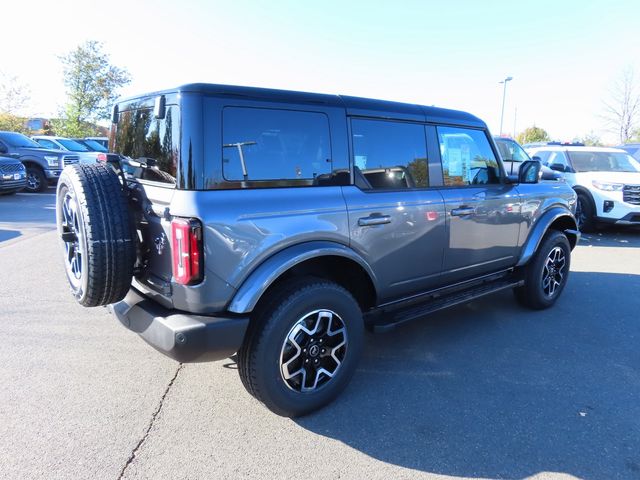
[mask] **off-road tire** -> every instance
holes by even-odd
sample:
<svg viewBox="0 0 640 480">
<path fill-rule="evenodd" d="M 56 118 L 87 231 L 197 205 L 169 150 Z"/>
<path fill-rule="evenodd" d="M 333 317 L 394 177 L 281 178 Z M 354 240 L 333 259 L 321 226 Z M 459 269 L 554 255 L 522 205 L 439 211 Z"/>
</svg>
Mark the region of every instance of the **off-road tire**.
<svg viewBox="0 0 640 480">
<path fill-rule="evenodd" d="M 568 239 L 561 231 L 550 230 L 545 236 L 534 255 L 524 269 L 523 275 L 524 285 L 514 289 L 514 293 L 517 300 L 520 304 L 530 309 L 539 310 L 549 308 L 556 302 L 563 290 L 568 280 L 570 269 L 570 262 L 571 248 Z M 556 247 L 561 249 L 565 259 L 562 280 L 551 295 L 547 294 L 544 289 L 543 282 L 545 275 L 545 265 L 548 260 L 550 255 Z"/>
<path fill-rule="evenodd" d="M 254 313 L 244 342 L 238 353 L 238 369 L 241 380 L 247 391 L 272 411 L 280 416 L 295 417 L 309 413 L 326 405 L 339 395 L 351 379 L 361 355 L 364 338 L 364 329 L 362 315 L 359 305 L 348 291 L 335 283 L 317 278 L 307 277 L 302 279 L 294 278 L 268 294 L 268 298 Z M 312 392 L 295 391 L 287 386 L 281 374 L 281 350 L 288 333 L 293 325 L 308 312 L 322 309 L 328 309 L 338 314 L 343 322 L 347 333 L 348 342 L 344 359 L 332 378 Z"/>
<path fill-rule="evenodd" d="M 65 269 L 71 290 L 77 302 L 86 307 L 105 305 L 117 302 L 124 298 L 130 287 L 136 255 L 133 220 L 123 188 L 118 177 L 111 167 L 101 164 L 79 164 L 65 167 L 57 184 L 56 209 L 57 225 L 65 258 Z M 80 266 L 79 277 L 72 273 L 67 260 L 69 256 L 63 233 L 69 238 L 69 223 L 77 224 L 77 242 L 81 258 L 75 263 Z M 76 209 L 77 219 L 73 222 L 65 221 L 64 202 Z"/>
<path fill-rule="evenodd" d="M 42 192 L 47 189 L 48 185 L 47 179 L 43 171 L 40 167 L 33 166 L 29 166 L 26 170 L 27 170 L 27 184 L 24 191 L 31 193 L 37 193 Z"/>
</svg>

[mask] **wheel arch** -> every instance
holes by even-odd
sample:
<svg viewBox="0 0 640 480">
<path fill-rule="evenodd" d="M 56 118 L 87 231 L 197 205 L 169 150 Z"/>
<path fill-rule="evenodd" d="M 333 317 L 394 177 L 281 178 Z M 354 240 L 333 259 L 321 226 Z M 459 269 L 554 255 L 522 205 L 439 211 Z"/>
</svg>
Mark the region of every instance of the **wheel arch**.
<svg viewBox="0 0 640 480">
<path fill-rule="evenodd" d="M 378 290 L 376 277 L 369 265 L 354 251 L 343 245 L 331 242 L 307 242 L 289 247 L 271 256 L 251 272 L 241 285 L 228 305 L 228 311 L 235 313 L 250 313 L 268 293 L 283 282 L 297 276 L 313 276 L 333 281 L 347 289 L 354 297 L 364 311 L 376 304 Z"/>
<path fill-rule="evenodd" d="M 560 231 L 566 235 L 569 241 L 572 250 L 578 243 L 580 236 L 575 219 L 569 210 L 563 207 L 556 206 L 546 212 L 540 217 L 531 231 L 522 250 L 522 253 L 516 266 L 522 266 L 528 263 L 535 253 L 543 239 L 545 234 L 550 230 Z"/>
<path fill-rule="evenodd" d="M 20 158 L 19 160 L 24 164 L 25 168 L 34 167 L 38 168 L 44 172 L 44 169 L 42 165 L 35 159 L 27 157 L 28 158 Z"/>
<path fill-rule="evenodd" d="M 592 194 L 589 190 L 589 189 L 580 185 L 576 185 L 572 187 L 576 193 L 585 195 L 588 199 L 595 212 L 597 212 L 597 210 L 595 200 Z"/>
</svg>

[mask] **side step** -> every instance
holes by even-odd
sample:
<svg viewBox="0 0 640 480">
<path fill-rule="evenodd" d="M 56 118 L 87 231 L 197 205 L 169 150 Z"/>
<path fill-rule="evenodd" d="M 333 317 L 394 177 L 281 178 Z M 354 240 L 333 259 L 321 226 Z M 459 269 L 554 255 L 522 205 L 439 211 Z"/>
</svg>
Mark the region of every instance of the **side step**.
<svg viewBox="0 0 640 480">
<path fill-rule="evenodd" d="M 377 333 L 387 332 L 398 326 L 419 318 L 431 313 L 456 305 L 466 303 L 470 301 L 499 291 L 516 287 L 523 285 L 524 281 L 511 279 L 484 284 L 467 290 L 435 298 L 425 303 L 393 311 L 386 311 L 382 310 L 375 313 L 375 318 L 370 325 L 373 331 Z M 382 320 L 386 316 L 389 320 Z"/>
</svg>

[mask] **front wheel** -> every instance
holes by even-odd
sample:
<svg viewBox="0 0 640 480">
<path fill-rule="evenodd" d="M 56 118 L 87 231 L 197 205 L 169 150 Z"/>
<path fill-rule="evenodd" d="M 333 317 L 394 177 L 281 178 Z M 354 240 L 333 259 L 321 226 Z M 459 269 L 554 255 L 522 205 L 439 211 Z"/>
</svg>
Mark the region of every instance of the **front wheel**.
<svg viewBox="0 0 640 480">
<path fill-rule="evenodd" d="M 255 397 L 278 415 L 294 417 L 309 413 L 329 403 L 346 387 L 354 372 L 362 350 L 364 330 L 361 310 L 349 292 L 335 283 L 320 279 L 296 280 L 277 289 L 254 317 L 245 341 L 238 355 L 238 370 L 245 388 Z"/>
<path fill-rule="evenodd" d="M 533 257 L 524 269 L 524 285 L 513 290 L 519 303 L 529 308 L 540 310 L 551 307 L 557 301 L 567 282 L 569 274 L 571 249 L 568 239 L 563 233 L 556 231 L 549 231 L 544 238 Z"/>
<path fill-rule="evenodd" d="M 46 177 L 42 169 L 38 167 L 27 167 L 27 183 L 25 189 L 25 191 L 32 193 L 36 193 L 44 191 L 48 185 Z"/>
<path fill-rule="evenodd" d="M 593 205 L 588 196 L 583 193 L 579 193 L 577 197 L 577 201 L 575 217 L 577 224 L 579 230 L 586 233 L 593 232 L 596 228 L 596 220 Z"/>
</svg>

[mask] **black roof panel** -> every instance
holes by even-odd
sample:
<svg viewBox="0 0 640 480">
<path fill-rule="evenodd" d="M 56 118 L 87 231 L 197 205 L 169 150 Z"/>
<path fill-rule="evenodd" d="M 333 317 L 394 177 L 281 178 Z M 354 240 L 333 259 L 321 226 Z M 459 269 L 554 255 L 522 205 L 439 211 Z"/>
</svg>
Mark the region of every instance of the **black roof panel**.
<svg viewBox="0 0 640 480">
<path fill-rule="evenodd" d="M 349 115 L 383 118 L 467 125 L 483 128 L 487 126 L 482 120 L 466 112 L 435 107 L 430 107 L 413 104 L 341 95 L 322 94 L 294 91 L 240 86 L 200 83 L 194 83 L 180 86 L 176 88 L 146 94 L 136 97 L 119 100 L 119 102 L 171 93 L 187 92 L 224 97 L 234 97 L 267 101 L 322 105 L 344 107 Z"/>
</svg>

